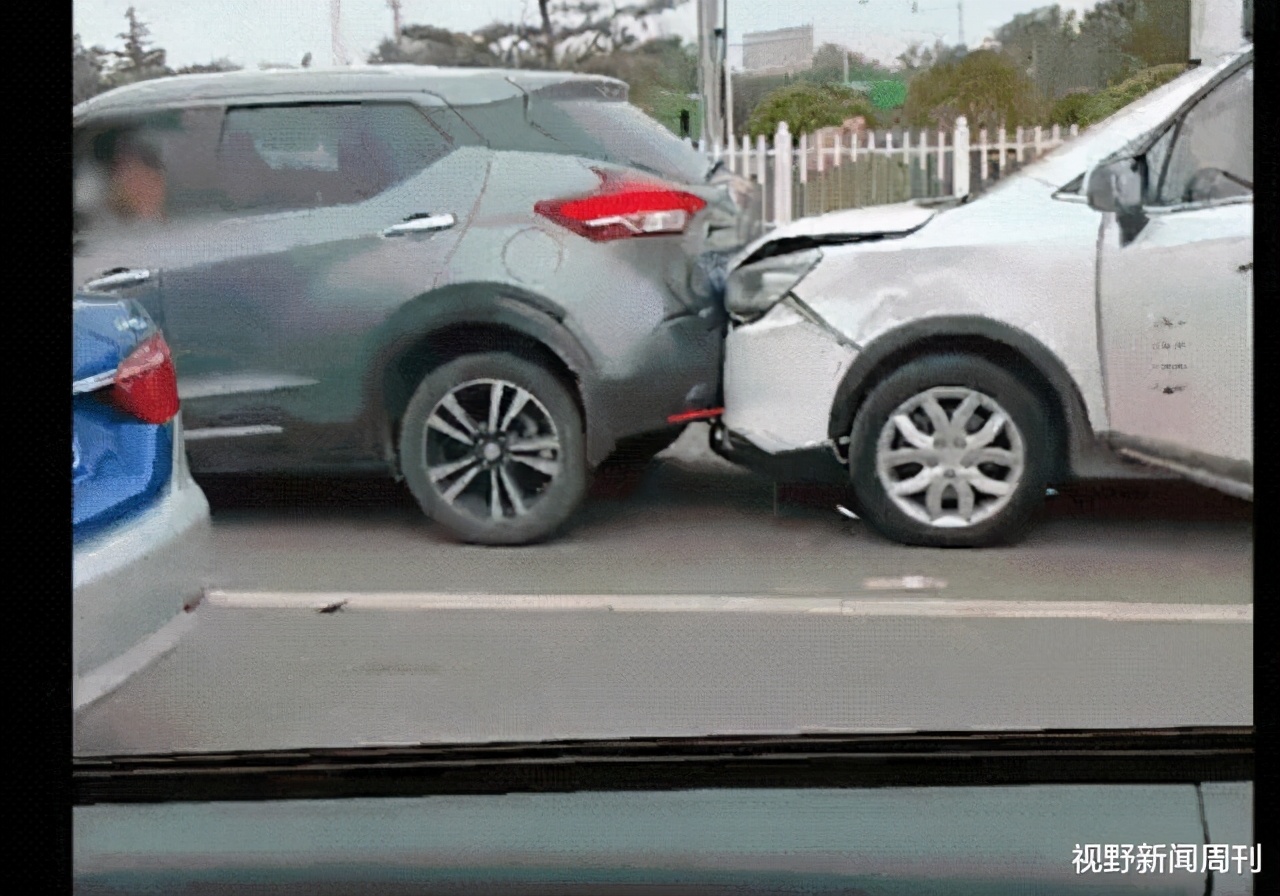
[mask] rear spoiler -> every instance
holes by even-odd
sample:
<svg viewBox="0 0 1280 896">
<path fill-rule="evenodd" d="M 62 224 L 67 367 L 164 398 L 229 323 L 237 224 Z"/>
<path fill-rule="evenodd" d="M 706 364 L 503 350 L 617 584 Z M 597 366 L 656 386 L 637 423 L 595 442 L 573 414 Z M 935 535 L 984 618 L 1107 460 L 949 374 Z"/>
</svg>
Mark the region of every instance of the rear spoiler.
<svg viewBox="0 0 1280 896">
<path fill-rule="evenodd" d="M 629 96 L 629 86 L 624 82 L 615 79 L 602 77 L 585 77 L 539 84 L 539 79 L 508 76 L 506 80 L 529 97 L 551 100 L 599 100 L 625 102 Z"/>
</svg>

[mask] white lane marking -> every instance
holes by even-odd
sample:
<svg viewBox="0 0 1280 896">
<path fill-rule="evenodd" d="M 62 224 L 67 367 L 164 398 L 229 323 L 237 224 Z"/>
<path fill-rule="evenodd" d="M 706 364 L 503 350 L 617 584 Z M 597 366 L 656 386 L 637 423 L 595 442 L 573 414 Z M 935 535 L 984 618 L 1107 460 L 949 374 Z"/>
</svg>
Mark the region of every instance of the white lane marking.
<svg viewBox="0 0 1280 896">
<path fill-rule="evenodd" d="M 931 617 L 940 618 L 1035 618 L 1094 619 L 1111 621 L 1214 622 L 1253 624 L 1253 604 L 1160 604 L 1156 603 L 960 600 L 914 598 L 874 599 L 828 597 L 676 595 L 556 595 L 442 594 L 403 592 L 299 592 L 237 591 L 214 589 L 206 592 L 205 605 L 218 608 L 319 610 L 341 605 L 341 613 L 365 610 L 413 610 L 566 611 L 602 610 L 617 612 L 719 612 Z"/>
<path fill-rule="evenodd" d="M 863 586 L 864 590 L 915 591 L 922 590 L 941 590 L 946 588 L 946 581 L 917 575 L 910 576 L 883 578 L 869 578 L 864 581 Z"/>
<path fill-rule="evenodd" d="M 183 612 L 171 620 L 154 633 L 130 648 L 118 657 L 75 679 L 73 685 L 73 711 L 79 711 L 115 690 L 136 674 L 169 652 L 192 630 L 196 623 L 195 612 Z"/>
</svg>

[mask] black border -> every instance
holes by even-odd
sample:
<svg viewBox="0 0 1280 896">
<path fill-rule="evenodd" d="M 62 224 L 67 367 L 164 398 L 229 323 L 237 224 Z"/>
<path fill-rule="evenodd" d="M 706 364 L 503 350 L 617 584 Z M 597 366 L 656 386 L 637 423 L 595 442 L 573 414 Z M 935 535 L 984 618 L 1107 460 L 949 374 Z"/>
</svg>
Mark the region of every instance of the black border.
<svg viewBox="0 0 1280 896">
<path fill-rule="evenodd" d="M 70 351 L 70 315 L 66 303 L 39 301 L 49 292 L 48 274 L 70 266 L 70 252 L 45 236 L 70 231 L 70 202 L 51 198 L 70 188 L 70 130 L 64 114 L 71 91 L 70 67 L 47 64 L 65 50 L 66 37 L 73 31 L 70 3 L 12 9 L 11 20 L 23 28 L 15 29 L 13 94 L 28 124 L 9 131 L 14 143 L 33 132 L 41 136 L 35 152 L 28 146 L 11 173 L 10 212 L 35 239 L 21 239 L 22 263 L 10 269 L 19 274 L 9 296 L 26 315 L 35 300 L 39 325 L 20 328 L 22 374 L 10 383 L 22 397 L 21 426 L 10 435 L 23 470 L 33 470 L 45 483 L 24 502 L 19 535 L 9 537 L 26 560 L 10 593 L 9 608 L 18 610 L 20 642 L 15 659 L 36 672 L 29 683 L 21 682 L 12 690 L 19 713 L 24 771 L 14 783 L 18 848 L 43 860 L 25 864 L 14 879 L 25 885 L 33 873 L 49 879 L 40 892 L 69 888 L 71 863 L 70 777 L 65 760 L 71 753 L 70 628 L 69 581 L 71 541 L 64 508 L 70 506 L 70 484 L 63 467 L 46 460 L 64 458 L 71 418 L 60 411 L 67 396 L 60 392 Z M 1265 323 L 1272 314 L 1278 243 L 1272 204 L 1280 174 L 1275 165 L 1264 165 L 1258 181 L 1257 228 L 1263 239 L 1261 252 L 1256 250 L 1256 333 L 1277 332 Z M 1259 639 L 1255 656 L 1255 743 L 1263 755 L 1276 740 L 1275 714 L 1266 698 L 1280 692 L 1275 647 L 1268 639 Z M 1272 846 L 1270 813 L 1260 811 L 1275 794 L 1274 763 L 1255 763 L 1255 840 Z M 1262 74 L 1276 66 L 1265 48 L 1279 30 L 1280 3 L 1257 3 L 1255 42 L 1264 45 L 1255 65 Z M 1275 157 L 1264 148 L 1277 143 L 1275 118 L 1263 109 L 1255 135 L 1265 160 Z M 1255 604 L 1255 631 L 1274 631 L 1278 610 L 1267 594 Z M 1260 548 L 1267 543 L 1269 524 L 1263 513 L 1255 525 L 1255 542 Z M 27 476 L 19 475 L 15 491 L 25 496 Z M 1258 492 L 1265 492 L 1266 469 L 1258 471 Z"/>
<path fill-rule="evenodd" d="M 18 643 L 12 654 L 23 674 L 8 689 L 19 713 L 10 721 L 8 738 L 24 755 L 9 761 L 23 772 L 10 775 L 14 794 L 10 809 L 18 831 L 12 838 L 19 853 L 41 858 L 14 866 L 14 879 L 22 892 L 70 892 L 72 863 L 71 784 L 65 761 L 72 751 L 71 634 L 71 481 L 65 465 L 72 427 L 68 381 L 71 363 L 71 307 L 66 289 L 71 286 L 71 132 L 68 107 L 72 97 L 71 67 L 66 55 L 73 28 L 71 3 L 14 7 L 8 14 L 16 33 L 8 94 L 15 108 L 6 121 L 6 216 L 11 223 L 6 294 L 11 311 L 9 415 L 10 477 L 10 555 L 19 557 L 5 602 Z"/>
<path fill-rule="evenodd" d="M 73 762 L 74 804 L 287 800 L 594 791 L 658 791 L 721 788 L 853 788 L 994 786 L 1038 784 L 1195 784 L 1212 781 L 1249 781 L 1254 777 L 1254 732 L 1252 728 L 1185 728 L 1143 730 L 715 737 L 443 745 L 80 758 Z"/>
</svg>

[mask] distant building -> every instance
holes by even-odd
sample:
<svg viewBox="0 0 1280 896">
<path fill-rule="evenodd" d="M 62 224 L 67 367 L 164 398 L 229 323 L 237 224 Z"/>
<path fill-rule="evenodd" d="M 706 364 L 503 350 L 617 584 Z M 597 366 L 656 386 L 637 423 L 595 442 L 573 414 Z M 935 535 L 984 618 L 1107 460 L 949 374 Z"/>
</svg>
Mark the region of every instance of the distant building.
<svg viewBox="0 0 1280 896">
<path fill-rule="evenodd" d="M 743 66 L 746 71 L 754 74 L 769 73 L 791 73 L 811 68 L 815 50 L 813 25 L 803 26 L 764 32 L 748 33 L 743 36 Z"/>
</svg>

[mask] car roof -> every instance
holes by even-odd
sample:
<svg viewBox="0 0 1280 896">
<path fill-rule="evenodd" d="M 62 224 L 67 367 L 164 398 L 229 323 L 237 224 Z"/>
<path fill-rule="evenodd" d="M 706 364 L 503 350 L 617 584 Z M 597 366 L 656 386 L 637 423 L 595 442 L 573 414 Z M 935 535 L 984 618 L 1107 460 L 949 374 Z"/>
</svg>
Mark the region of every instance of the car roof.
<svg viewBox="0 0 1280 896">
<path fill-rule="evenodd" d="M 73 120 L 113 113 L 133 112 L 192 103 L 260 101 L 265 97 L 280 97 L 294 101 L 319 100 L 335 95 L 376 98 L 382 95 L 419 93 L 432 94 L 448 102 L 491 102 L 572 84 L 614 98 L 626 98 L 627 84 L 604 76 L 563 72 L 489 68 L 467 68 L 395 64 L 344 67 L 223 72 L 169 76 L 117 87 L 73 107 Z"/>
</svg>

